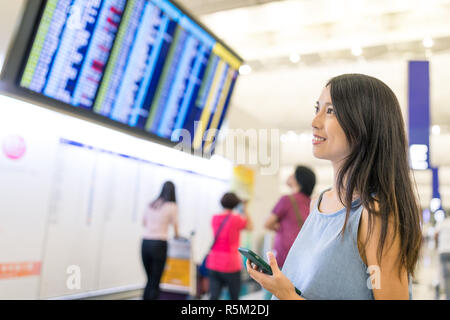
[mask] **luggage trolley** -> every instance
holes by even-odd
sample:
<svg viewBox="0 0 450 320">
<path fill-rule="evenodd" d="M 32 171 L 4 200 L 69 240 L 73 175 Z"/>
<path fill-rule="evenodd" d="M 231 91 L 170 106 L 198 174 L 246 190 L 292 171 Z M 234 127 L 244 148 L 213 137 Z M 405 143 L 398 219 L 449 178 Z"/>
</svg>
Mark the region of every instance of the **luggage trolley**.
<svg viewBox="0 0 450 320">
<path fill-rule="evenodd" d="M 174 299 L 187 299 L 189 295 L 194 297 L 196 290 L 196 279 L 195 266 L 193 260 L 192 247 L 192 243 L 190 239 L 182 238 L 172 239 L 168 240 L 168 251 L 166 263 L 160 284 L 161 291 L 160 296 L 161 298 Z"/>
</svg>

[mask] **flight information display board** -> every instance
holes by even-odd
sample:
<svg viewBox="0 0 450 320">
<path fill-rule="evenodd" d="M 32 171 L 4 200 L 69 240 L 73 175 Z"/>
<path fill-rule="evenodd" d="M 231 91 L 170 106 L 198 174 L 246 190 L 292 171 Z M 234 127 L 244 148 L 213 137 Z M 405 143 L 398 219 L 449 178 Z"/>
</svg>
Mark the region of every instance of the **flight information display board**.
<svg viewBox="0 0 450 320">
<path fill-rule="evenodd" d="M 223 45 L 213 36 L 171 2 L 166 0 L 48 0 L 43 3 L 42 13 L 37 22 L 35 34 L 20 80 L 20 86 L 76 108 L 87 109 L 93 113 L 173 142 L 181 141 L 184 133 L 189 132 L 193 149 L 213 147 L 204 140 L 214 141 L 215 129 L 220 129 L 226 113 L 242 60 Z"/>
</svg>

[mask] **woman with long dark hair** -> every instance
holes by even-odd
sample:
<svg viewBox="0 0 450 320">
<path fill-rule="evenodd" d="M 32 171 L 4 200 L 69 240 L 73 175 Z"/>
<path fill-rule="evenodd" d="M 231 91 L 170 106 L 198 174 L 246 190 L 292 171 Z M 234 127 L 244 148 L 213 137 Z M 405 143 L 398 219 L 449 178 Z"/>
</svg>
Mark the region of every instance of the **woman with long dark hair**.
<svg viewBox="0 0 450 320">
<path fill-rule="evenodd" d="M 273 271 L 273 276 L 264 275 L 247 263 L 247 269 L 250 275 L 278 299 L 411 299 L 411 281 L 419 255 L 422 240 L 420 210 L 413 188 L 408 160 L 408 148 L 403 119 L 398 101 L 391 89 L 378 79 L 360 74 L 345 74 L 331 79 L 324 88 L 315 106 L 315 116 L 312 123 L 313 135 L 313 153 L 316 158 L 330 160 L 334 170 L 334 183 L 332 187 L 322 192 L 318 198 L 311 201 L 311 212 L 289 252 L 282 271 L 280 271 L 272 254 L 267 254 Z M 303 293 L 299 296 L 295 291 L 294 286 Z"/>
<path fill-rule="evenodd" d="M 142 258 L 148 281 L 144 291 L 143 300 L 154 300 L 158 298 L 159 294 L 159 285 L 166 261 L 167 255 L 167 247 L 168 231 L 169 225 L 173 225 L 175 237 L 178 238 L 178 224 L 177 220 L 178 211 L 176 203 L 175 186 L 171 181 L 166 181 L 163 186 L 160 195 L 152 202 L 148 206 L 144 215 L 143 224 L 145 229 L 143 237 L 142 248 Z"/>
</svg>

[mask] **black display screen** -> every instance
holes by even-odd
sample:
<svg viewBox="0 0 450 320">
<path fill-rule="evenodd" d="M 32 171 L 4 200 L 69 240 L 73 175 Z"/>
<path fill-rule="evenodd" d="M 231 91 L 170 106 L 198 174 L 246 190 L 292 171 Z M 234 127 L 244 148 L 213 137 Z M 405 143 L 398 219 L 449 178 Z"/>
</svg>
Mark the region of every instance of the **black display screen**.
<svg viewBox="0 0 450 320">
<path fill-rule="evenodd" d="M 48 0 L 43 2 L 40 15 L 35 26 L 34 35 L 23 65 L 19 83 L 21 87 L 78 109 L 83 109 L 100 116 L 173 142 L 180 142 L 183 134 L 188 132 L 193 149 L 213 148 L 212 144 L 204 141 L 214 141 L 216 130 L 220 129 L 226 113 L 242 60 L 225 47 L 213 36 L 171 2 L 166 0 Z"/>
</svg>

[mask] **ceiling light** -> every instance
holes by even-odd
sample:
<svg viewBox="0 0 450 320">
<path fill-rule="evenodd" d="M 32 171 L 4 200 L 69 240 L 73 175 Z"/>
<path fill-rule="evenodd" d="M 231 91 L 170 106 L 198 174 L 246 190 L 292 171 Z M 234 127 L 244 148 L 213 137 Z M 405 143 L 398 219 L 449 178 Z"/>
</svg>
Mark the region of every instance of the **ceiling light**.
<svg viewBox="0 0 450 320">
<path fill-rule="evenodd" d="M 424 47 L 427 48 L 431 48 L 434 44 L 434 42 L 432 38 L 430 37 L 425 37 L 422 42 Z"/>
<path fill-rule="evenodd" d="M 239 72 L 242 75 L 246 75 L 250 74 L 252 70 L 250 66 L 245 64 L 241 66 L 240 65 Z"/>
<path fill-rule="evenodd" d="M 296 53 L 292 53 L 289 58 L 292 63 L 298 63 L 301 59 L 300 55 Z"/>
<path fill-rule="evenodd" d="M 313 137 L 314 136 L 310 133 L 302 133 L 299 135 L 300 139 L 300 140 L 305 141 L 310 141 Z"/>
<path fill-rule="evenodd" d="M 433 213 L 434 212 L 440 209 L 441 207 L 441 199 L 439 198 L 433 198 L 430 202 L 430 209 Z"/>
<path fill-rule="evenodd" d="M 362 54 L 362 50 L 361 46 L 357 45 L 353 46 L 351 50 L 353 55 L 356 56 L 360 56 Z"/>
<path fill-rule="evenodd" d="M 297 137 L 297 135 L 293 130 L 289 130 L 287 134 L 288 138 L 291 140 L 295 140 Z"/>
<path fill-rule="evenodd" d="M 440 131 L 440 126 L 438 125 L 433 125 L 432 128 L 432 134 L 435 135 L 439 135 L 441 130 Z"/>
<path fill-rule="evenodd" d="M 439 210 L 434 213 L 434 217 L 436 222 L 442 222 L 445 218 L 445 212 L 443 210 Z"/>
</svg>

